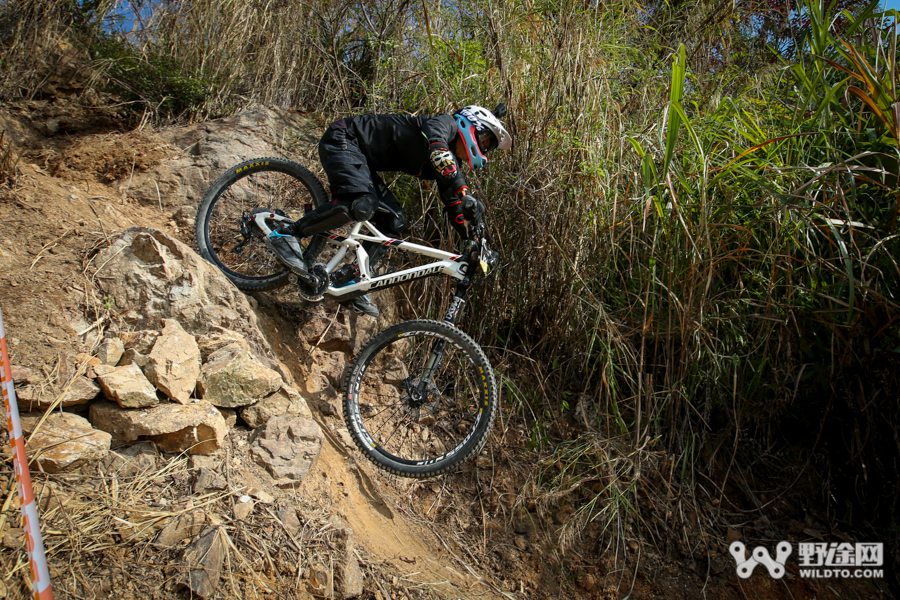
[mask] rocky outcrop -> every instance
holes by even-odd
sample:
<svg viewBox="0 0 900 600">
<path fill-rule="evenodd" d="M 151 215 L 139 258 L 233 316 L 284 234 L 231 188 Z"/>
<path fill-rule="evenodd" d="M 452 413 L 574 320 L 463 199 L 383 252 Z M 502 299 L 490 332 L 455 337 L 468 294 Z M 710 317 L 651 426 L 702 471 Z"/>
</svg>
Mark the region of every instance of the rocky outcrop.
<svg viewBox="0 0 900 600">
<path fill-rule="evenodd" d="M 279 374 L 266 367 L 237 344 L 230 344 L 214 352 L 203 366 L 201 379 L 198 383 L 198 391 L 201 398 L 216 406 L 230 408 L 250 405 L 271 394 L 280 388 L 283 383 Z"/>
<path fill-rule="evenodd" d="M 213 181 L 227 168 L 249 159 L 273 155 L 273 147 L 280 146 L 288 130 L 293 138 L 299 134 L 302 145 L 313 147 L 323 132 L 307 120 L 289 111 L 255 106 L 230 117 L 189 127 L 171 129 L 160 132 L 160 137 L 171 146 L 187 150 L 145 171 L 121 180 L 118 185 L 122 192 L 143 202 L 156 206 L 160 203 L 171 212 L 173 220 L 181 227 L 193 227 L 188 221 L 196 213 L 195 208 Z"/>
<path fill-rule="evenodd" d="M 289 372 L 278 360 L 259 328 L 257 317 L 244 295 L 215 267 L 201 258 L 194 250 L 172 237 L 160 231 L 142 228 L 132 228 L 120 235 L 94 258 L 104 295 L 116 298 L 116 305 L 124 310 L 121 318 L 137 329 L 159 330 L 166 319 L 174 319 L 187 332 L 197 338 L 222 329 L 236 332 L 246 341 L 253 355 L 267 367 L 279 373 L 286 382 L 293 382 Z M 148 336 L 137 334 L 133 340 L 123 338 L 126 350 L 130 348 L 141 354 L 149 354 L 156 340 L 150 343 Z"/>
<path fill-rule="evenodd" d="M 142 408 L 158 405 L 159 401 L 155 388 L 136 364 L 129 364 L 121 367 L 98 366 L 94 367 L 96 378 L 106 398 L 117 403 L 121 408 Z"/>
<path fill-rule="evenodd" d="M 220 412 L 213 406 L 203 401 L 187 405 L 171 404 L 162 404 L 146 410 L 134 410 L 124 409 L 113 403 L 105 402 L 92 405 L 90 411 L 90 420 L 97 428 L 110 433 L 115 441 L 124 443 L 142 439 L 152 441 L 164 452 L 180 452 L 185 451 L 189 454 L 211 454 L 222 448 L 227 434 L 225 421 Z"/>
<path fill-rule="evenodd" d="M 272 476 L 275 484 L 281 487 L 289 487 L 300 483 L 319 456 L 324 438 L 320 428 L 314 421 L 291 415 L 284 415 L 270 418 L 266 424 L 255 430 L 251 437 L 250 455 L 252 459 Z"/>
<path fill-rule="evenodd" d="M 37 431 L 30 439 L 27 446 L 29 458 L 35 459 L 42 469 L 49 473 L 59 473 L 76 469 L 84 465 L 99 461 L 109 453 L 111 437 L 108 433 L 95 430 L 86 419 L 71 413 L 53 413 L 38 427 L 42 414 L 25 414 L 21 416 L 23 432 L 28 436 Z"/>
</svg>

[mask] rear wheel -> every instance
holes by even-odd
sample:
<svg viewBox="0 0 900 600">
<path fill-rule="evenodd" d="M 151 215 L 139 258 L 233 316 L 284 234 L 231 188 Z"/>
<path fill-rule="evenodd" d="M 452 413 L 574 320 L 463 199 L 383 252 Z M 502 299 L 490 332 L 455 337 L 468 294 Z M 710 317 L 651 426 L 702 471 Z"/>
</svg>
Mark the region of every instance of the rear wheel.
<svg viewBox="0 0 900 600">
<path fill-rule="evenodd" d="M 495 379 L 488 360 L 476 342 L 454 326 L 436 321 L 416 320 L 399 323 L 377 334 L 359 353 L 350 368 L 344 386 L 344 417 L 351 435 L 359 449 L 382 469 L 402 477 L 424 478 L 440 474 L 475 456 L 483 448 L 496 416 L 498 403 Z"/>
<path fill-rule="evenodd" d="M 289 281 L 290 272 L 269 249 L 260 230 L 248 222 L 248 215 L 263 209 L 296 220 L 302 217 L 308 208 L 314 208 L 328 202 L 325 190 L 317 177 L 301 165 L 281 158 L 268 157 L 246 161 L 230 169 L 216 180 L 207 192 L 200 204 L 196 220 L 195 235 L 198 250 L 203 257 L 214 264 L 240 289 L 246 291 L 263 291 L 283 286 Z M 324 239 L 315 236 L 304 241 L 304 256 L 309 264 L 313 263 L 324 246 Z"/>
</svg>

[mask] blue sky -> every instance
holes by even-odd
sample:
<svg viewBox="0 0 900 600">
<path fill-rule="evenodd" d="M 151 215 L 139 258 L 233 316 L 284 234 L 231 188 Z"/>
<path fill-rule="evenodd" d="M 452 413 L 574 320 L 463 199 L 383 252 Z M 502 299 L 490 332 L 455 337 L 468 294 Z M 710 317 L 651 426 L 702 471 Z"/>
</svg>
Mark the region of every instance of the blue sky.
<svg viewBox="0 0 900 600">
<path fill-rule="evenodd" d="M 900 0 L 886 0 L 885 4 L 887 9 L 896 9 L 900 10 Z"/>
</svg>

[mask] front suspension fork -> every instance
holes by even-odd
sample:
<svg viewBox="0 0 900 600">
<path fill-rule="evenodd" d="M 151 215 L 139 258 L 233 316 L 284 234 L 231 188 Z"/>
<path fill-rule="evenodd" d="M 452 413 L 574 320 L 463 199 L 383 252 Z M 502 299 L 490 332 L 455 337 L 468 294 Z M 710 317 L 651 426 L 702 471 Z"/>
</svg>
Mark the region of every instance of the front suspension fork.
<svg viewBox="0 0 900 600">
<path fill-rule="evenodd" d="M 432 382 L 432 378 L 442 362 L 446 341 L 437 339 L 426 362 L 423 376 L 420 382 L 421 387 L 420 391 L 424 392 L 426 386 Z M 443 321 L 454 326 L 457 319 L 461 308 L 465 301 L 465 297 L 471 285 L 467 279 L 463 282 L 459 283 L 451 300 L 450 305 Z"/>
</svg>

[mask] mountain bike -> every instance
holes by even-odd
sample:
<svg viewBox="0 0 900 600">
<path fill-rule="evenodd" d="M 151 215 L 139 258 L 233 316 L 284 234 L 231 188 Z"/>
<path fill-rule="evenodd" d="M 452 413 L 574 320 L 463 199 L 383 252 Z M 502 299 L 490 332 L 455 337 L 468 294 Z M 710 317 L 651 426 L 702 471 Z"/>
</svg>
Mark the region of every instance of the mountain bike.
<svg viewBox="0 0 900 600">
<path fill-rule="evenodd" d="M 281 225 L 292 223 L 328 199 L 318 178 L 302 166 L 281 158 L 260 158 L 238 164 L 215 181 L 199 205 L 194 234 L 200 254 L 216 266 L 242 291 L 271 290 L 294 282 L 302 298 L 313 302 L 328 298 L 346 300 L 374 291 L 434 276 L 446 275 L 457 282 L 443 321 L 420 319 L 400 322 L 374 335 L 353 359 L 343 384 L 343 416 L 354 442 L 364 455 L 384 470 L 404 477 L 423 478 L 444 473 L 475 456 L 483 447 L 498 411 L 498 392 L 492 368 L 481 347 L 455 324 L 474 277 L 487 274 L 496 266 L 498 254 L 488 247 L 487 228 L 481 219 L 475 223 L 474 234 L 459 254 L 384 236 L 370 221 L 353 222 L 338 231 L 311 236 L 294 249 L 310 267 L 307 277 L 294 276 L 265 243 L 265 237 Z M 377 275 L 371 270 L 369 251 L 374 244 L 388 246 L 395 251 L 419 257 L 426 263 Z M 391 210 L 382 204 L 378 210 Z"/>
</svg>

